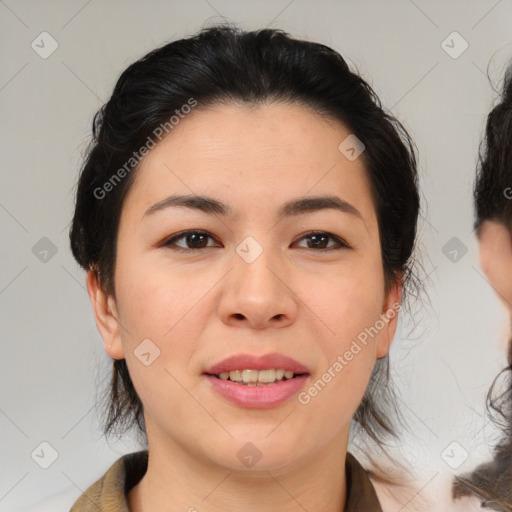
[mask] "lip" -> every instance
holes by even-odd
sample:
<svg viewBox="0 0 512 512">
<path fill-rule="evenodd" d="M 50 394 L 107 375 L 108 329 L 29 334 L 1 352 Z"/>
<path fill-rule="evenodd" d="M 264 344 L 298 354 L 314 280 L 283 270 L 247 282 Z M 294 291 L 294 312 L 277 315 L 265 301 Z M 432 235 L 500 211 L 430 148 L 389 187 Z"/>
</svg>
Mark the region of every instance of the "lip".
<svg viewBox="0 0 512 512">
<path fill-rule="evenodd" d="M 309 379 L 310 375 L 304 374 L 285 381 L 280 381 L 273 384 L 262 386 L 248 386 L 227 380 L 223 380 L 213 375 L 205 375 L 205 377 L 210 383 L 214 390 L 225 399 L 240 407 L 258 409 L 266 409 L 276 407 L 285 402 L 293 396 L 296 395 Z"/>
<path fill-rule="evenodd" d="M 255 370 L 278 369 L 282 369 L 292 371 L 296 374 L 310 374 L 309 369 L 292 358 L 278 353 L 271 353 L 261 356 L 256 356 L 249 354 L 238 354 L 227 358 L 215 364 L 206 370 L 204 373 L 210 375 L 218 375 L 223 372 L 227 372 L 236 370 L 251 369 Z"/>
<path fill-rule="evenodd" d="M 248 354 L 238 354 L 227 358 L 213 365 L 203 374 L 217 393 L 222 397 L 240 407 L 262 409 L 276 407 L 298 393 L 310 376 L 310 372 L 308 368 L 292 358 L 278 353 L 271 353 L 260 356 Z M 262 386 L 249 386 L 221 379 L 216 376 L 223 372 L 245 369 L 259 370 L 272 369 L 282 369 L 292 371 L 296 374 L 293 379 L 285 380 Z"/>
</svg>

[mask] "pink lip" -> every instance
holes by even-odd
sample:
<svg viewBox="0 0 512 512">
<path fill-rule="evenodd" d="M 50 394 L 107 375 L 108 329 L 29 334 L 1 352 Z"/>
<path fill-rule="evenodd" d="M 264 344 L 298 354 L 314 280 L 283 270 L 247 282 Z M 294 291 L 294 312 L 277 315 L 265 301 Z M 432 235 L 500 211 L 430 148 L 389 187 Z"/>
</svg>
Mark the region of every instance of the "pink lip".
<svg viewBox="0 0 512 512">
<path fill-rule="evenodd" d="M 236 370 L 251 369 L 257 370 L 274 369 L 281 369 L 293 371 L 296 374 L 301 374 L 310 373 L 308 368 L 291 358 L 277 353 L 271 353 L 261 356 L 255 356 L 248 354 L 238 354 L 225 359 L 214 365 L 204 372 L 209 375 L 218 375 L 222 372 L 227 372 Z"/>
<path fill-rule="evenodd" d="M 209 368 L 205 373 L 214 390 L 224 398 L 241 407 L 254 408 L 268 408 L 275 407 L 286 401 L 292 396 L 298 393 L 310 375 L 308 368 L 291 358 L 277 353 L 273 353 L 260 356 L 255 356 L 248 354 L 238 354 L 225 359 Z M 261 370 L 270 369 L 281 369 L 293 371 L 296 375 L 293 379 L 285 380 L 262 386 L 249 386 L 221 379 L 217 377 L 220 373 L 245 369 Z"/>
<path fill-rule="evenodd" d="M 223 380 L 213 375 L 206 375 L 206 377 L 216 391 L 224 398 L 238 406 L 242 407 L 260 409 L 276 407 L 298 393 L 308 379 L 310 375 L 301 375 L 289 380 L 275 382 L 277 383 L 261 386 L 248 386 L 227 380 Z"/>
</svg>

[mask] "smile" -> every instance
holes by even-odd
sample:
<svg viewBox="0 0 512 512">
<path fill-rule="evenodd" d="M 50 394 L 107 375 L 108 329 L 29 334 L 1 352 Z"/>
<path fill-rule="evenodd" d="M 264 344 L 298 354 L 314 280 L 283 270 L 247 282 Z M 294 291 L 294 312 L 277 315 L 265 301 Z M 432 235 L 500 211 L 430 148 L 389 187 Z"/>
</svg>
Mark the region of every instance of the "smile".
<svg viewBox="0 0 512 512">
<path fill-rule="evenodd" d="M 241 384 L 251 386 L 257 386 L 273 384 L 280 381 L 293 379 L 295 375 L 293 371 L 282 369 L 266 369 L 262 370 L 250 369 L 245 369 L 243 370 L 236 370 L 228 372 L 222 372 L 216 376 L 223 380 L 227 380 Z"/>
</svg>

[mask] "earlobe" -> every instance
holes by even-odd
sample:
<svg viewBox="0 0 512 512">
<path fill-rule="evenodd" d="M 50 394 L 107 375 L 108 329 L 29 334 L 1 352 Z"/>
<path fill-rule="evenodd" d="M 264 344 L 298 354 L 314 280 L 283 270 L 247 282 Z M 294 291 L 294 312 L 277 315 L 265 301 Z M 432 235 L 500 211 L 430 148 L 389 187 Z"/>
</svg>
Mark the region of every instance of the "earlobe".
<svg viewBox="0 0 512 512">
<path fill-rule="evenodd" d="M 115 359 L 120 359 L 124 358 L 124 351 L 121 341 L 120 328 L 115 300 L 111 295 L 107 295 L 101 286 L 97 272 L 91 268 L 87 273 L 86 283 L 95 319 L 98 330 L 104 341 L 105 350 L 109 356 Z"/>
<path fill-rule="evenodd" d="M 378 359 L 385 357 L 388 353 L 397 328 L 399 311 L 401 307 L 402 293 L 403 288 L 402 279 L 400 278 L 393 283 L 385 299 L 381 313 L 382 328 L 380 331 L 377 346 L 377 351 L 376 355 Z"/>
</svg>

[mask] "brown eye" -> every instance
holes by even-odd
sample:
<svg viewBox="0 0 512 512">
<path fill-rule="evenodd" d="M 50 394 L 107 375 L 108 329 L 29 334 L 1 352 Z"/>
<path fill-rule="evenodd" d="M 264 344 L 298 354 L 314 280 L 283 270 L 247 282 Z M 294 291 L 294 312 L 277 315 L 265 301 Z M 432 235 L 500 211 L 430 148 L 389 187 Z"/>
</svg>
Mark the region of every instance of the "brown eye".
<svg viewBox="0 0 512 512">
<path fill-rule="evenodd" d="M 349 248 L 348 244 L 347 244 L 337 236 L 327 232 L 312 232 L 302 237 L 300 240 L 306 240 L 307 246 L 306 248 L 316 250 L 322 251 L 327 252 L 325 251 L 335 250 L 343 248 Z M 329 241 L 334 241 L 334 245 L 329 246 Z"/>
<path fill-rule="evenodd" d="M 212 245 L 208 245 L 209 239 L 213 240 L 212 236 L 208 233 L 204 231 L 192 230 L 188 231 L 185 231 L 166 240 L 163 245 L 169 247 L 174 248 L 177 250 L 189 251 L 203 249 L 203 248 L 212 247 Z M 184 245 L 181 245 L 176 242 L 184 240 Z"/>
<path fill-rule="evenodd" d="M 325 235 L 310 235 L 312 236 L 308 237 L 309 241 L 311 242 L 312 246 L 308 246 L 311 248 L 318 249 L 325 249 L 327 246 L 329 242 L 329 237 Z"/>
</svg>

